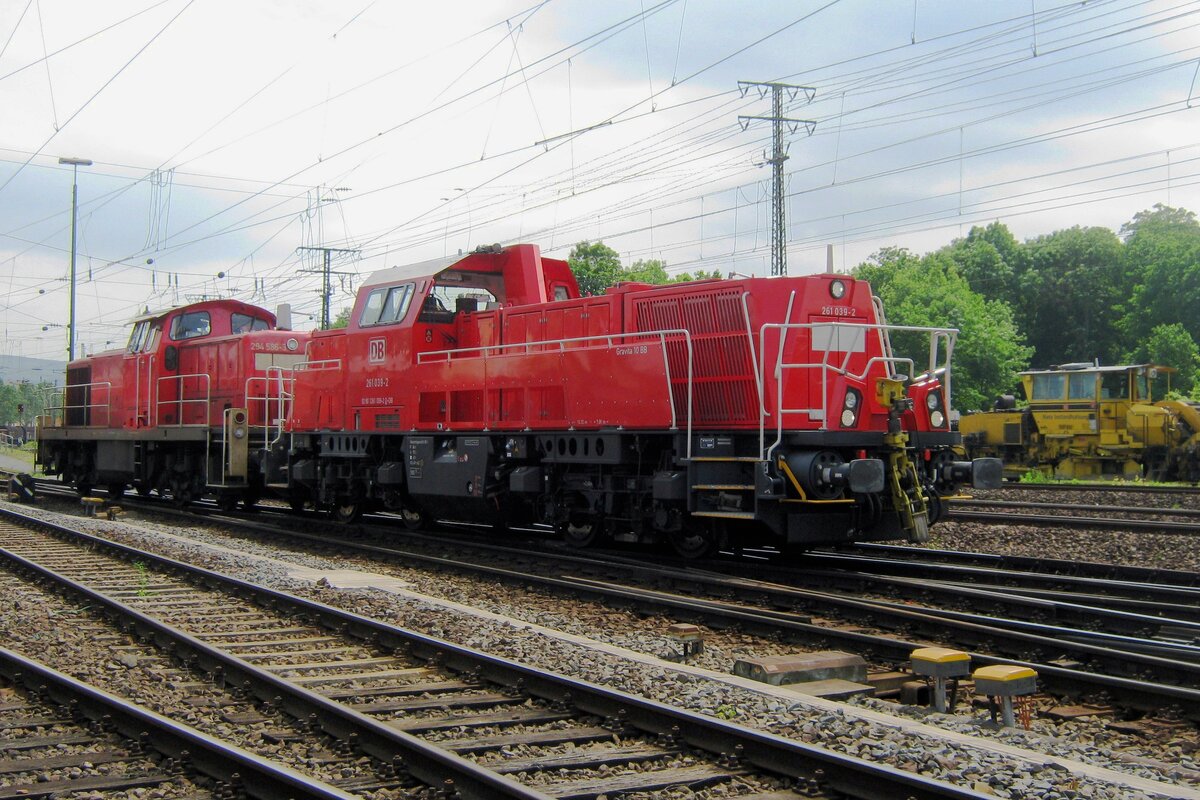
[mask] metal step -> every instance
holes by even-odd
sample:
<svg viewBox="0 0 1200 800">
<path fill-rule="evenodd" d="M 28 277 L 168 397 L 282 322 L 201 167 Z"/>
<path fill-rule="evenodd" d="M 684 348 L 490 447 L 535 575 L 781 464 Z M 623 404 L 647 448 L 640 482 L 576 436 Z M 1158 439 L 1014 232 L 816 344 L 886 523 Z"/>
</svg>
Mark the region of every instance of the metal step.
<svg viewBox="0 0 1200 800">
<path fill-rule="evenodd" d="M 693 517 L 703 517 L 727 519 L 752 520 L 756 519 L 756 514 L 749 512 L 731 512 L 709 511 L 696 511 L 689 514 Z"/>
<path fill-rule="evenodd" d="M 716 456 L 714 457 L 697 457 L 695 456 L 690 459 L 685 459 L 694 462 L 720 462 L 743 463 L 757 463 L 766 460 L 759 457 Z"/>
</svg>

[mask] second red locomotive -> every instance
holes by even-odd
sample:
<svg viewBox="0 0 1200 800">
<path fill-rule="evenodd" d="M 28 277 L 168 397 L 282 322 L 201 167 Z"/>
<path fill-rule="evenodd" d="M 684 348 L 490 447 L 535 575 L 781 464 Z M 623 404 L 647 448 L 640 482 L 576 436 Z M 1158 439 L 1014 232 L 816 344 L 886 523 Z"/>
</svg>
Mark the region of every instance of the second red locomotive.
<svg viewBox="0 0 1200 800">
<path fill-rule="evenodd" d="M 86 494 L 99 485 L 119 496 L 130 484 L 144 494 L 154 490 L 183 503 L 213 493 L 226 508 L 240 501 L 251 507 L 264 491 L 259 458 L 273 441 L 283 436 L 283 423 L 291 397 L 291 367 L 304 359 L 308 334 L 279 329 L 274 313 L 236 300 L 212 300 L 145 315 L 135 320 L 126 348 L 78 358 L 68 365 L 66 388 L 38 422 L 38 462 L 47 474 L 56 474 Z"/>
</svg>

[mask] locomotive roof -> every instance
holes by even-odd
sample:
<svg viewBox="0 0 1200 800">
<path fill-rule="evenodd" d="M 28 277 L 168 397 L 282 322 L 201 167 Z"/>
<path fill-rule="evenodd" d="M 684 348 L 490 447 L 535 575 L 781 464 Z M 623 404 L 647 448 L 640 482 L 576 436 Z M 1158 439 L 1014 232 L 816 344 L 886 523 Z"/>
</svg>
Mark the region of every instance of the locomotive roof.
<svg viewBox="0 0 1200 800">
<path fill-rule="evenodd" d="M 434 259 L 407 265 L 393 267 L 373 272 L 361 286 L 365 287 L 386 284 L 422 277 L 434 275 L 468 257 L 466 254 Z"/>
<path fill-rule="evenodd" d="M 1172 373 L 1178 371 L 1174 368 L 1151 363 L 1126 365 L 1098 366 L 1084 361 L 1083 363 L 1063 364 L 1044 369 L 1027 370 L 1019 373 L 1021 375 L 1057 374 L 1071 372 L 1108 373 L 1125 372 L 1136 369 L 1155 369 L 1159 371 Z"/>
<path fill-rule="evenodd" d="M 130 320 L 130 324 L 135 324 L 142 321 L 158 319 L 180 309 L 195 308 L 206 308 L 216 306 L 222 306 L 243 309 L 250 309 L 257 313 L 261 312 L 274 319 L 275 315 L 263 308 L 231 298 L 219 299 L 220 298 L 173 306 L 154 311 L 150 311 L 136 316 Z"/>
</svg>

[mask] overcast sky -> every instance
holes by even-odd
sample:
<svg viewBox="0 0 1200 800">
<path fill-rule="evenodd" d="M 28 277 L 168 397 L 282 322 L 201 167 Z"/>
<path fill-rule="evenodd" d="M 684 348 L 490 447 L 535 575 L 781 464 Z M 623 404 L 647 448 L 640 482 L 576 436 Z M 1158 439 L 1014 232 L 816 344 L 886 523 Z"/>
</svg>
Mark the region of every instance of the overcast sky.
<svg viewBox="0 0 1200 800">
<path fill-rule="evenodd" d="M 823 271 L 829 243 L 838 268 L 850 268 L 886 245 L 927 252 L 996 219 L 1024 240 L 1074 225 L 1118 227 L 1159 202 L 1198 211 L 1200 2 L 936 0 L 547 0 L 458 2 L 222 0 L 0 0 L 0 281 L 8 283 L 0 314 L 6 354 L 65 357 L 72 169 L 58 164 L 60 156 L 92 159 L 79 170 L 78 340 L 89 350 L 122 345 L 130 316 L 203 296 L 230 295 L 267 306 L 291 302 L 303 328 L 319 313 L 318 255 L 301 247 L 339 247 L 334 310 L 349 304 L 361 274 L 493 243 L 531 242 L 562 258 L 578 240 L 604 240 L 626 260 L 661 258 L 672 272 L 699 269 L 766 275 L 769 267 L 770 123 L 752 120 L 744 131 L 738 116 L 770 116 L 770 98 L 739 90 L 738 80 L 783 82 L 815 90 L 790 94 L 784 115 L 816 124 L 788 130 L 787 221 L 789 274 Z"/>
</svg>

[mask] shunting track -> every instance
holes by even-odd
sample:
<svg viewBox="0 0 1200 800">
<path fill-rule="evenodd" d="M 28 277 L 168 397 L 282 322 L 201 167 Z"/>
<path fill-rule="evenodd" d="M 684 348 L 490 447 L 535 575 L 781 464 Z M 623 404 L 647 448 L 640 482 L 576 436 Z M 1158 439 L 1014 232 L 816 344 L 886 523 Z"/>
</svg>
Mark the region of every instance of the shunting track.
<svg viewBox="0 0 1200 800">
<path fill-rule="evenodd" d="M 939 579 L 908 582 L 888 575 L 888 559 L 865 559 L 844 567 L 815 568 L 811 561 L 798 567 L 712 562 L 670 570 L 617 557 L 606 564 L 604 556 L 556 551 L 540 555 L 438 533 L 437 542 L 462 542 L 452 556 L 438 556 L 392 544 L 401 535 L 421 540 L 421 535 L 401 534 L 393 527 L 356 526 L 338 529 L 350 533 L 377 533 L 380 544 L 365 544 L 348 535 L 331 542 L 328 522 L 321 523 L 321 533 L 298 533 L 296 517 L 290 517 L 286 528 L 222 516 L 221 526 L 242 528 L 255 537 L 281 538 L 324 550 L 328 548 L 404 564 L 483 575 L 517 585 L 538 585 L 552 592 L 598 599 L 605 603 L 659 610 L 671 616 L 724 628 L 736 626 L 754 633 L 856 652 L 871 662 L 905 666 L 913 649 L 934 643 L 970 650 L 976 664 L 1018 663 L 1035 668 L 1046 690 L 1063 695 L 1093 697 L 1112 704 L 1144 710 L 1177 707 L 1193 718 L 1200 718 L 1200 621 L 1186 617 L 1188 608 L 1200 615 L 1200 594 L 1164 594 L 1161 605 L 1124 608 L 1073 597 L 1046 598 L 1010 591 L 967 586 L 944 572 Z M 516 568 L 495 563 L 496 561 L 543 562 L 543 567 Z M 862 597 L 869 592 L 900 597 L 890 601 Z M 928 607 L 931 597 L 948 601 L 944 609 Z M 1163 610 L 1183 606 L 1181 617 Z M 974 606 L 974 613 L 949 610 Z M 563 574 L 564 569 L 595 575 Z"/>
<path fill-rule="evenodd" d="M 463 798 L 557 798 L 583 800 L 617 792 L 649 792 L 673 786 L 732 784 L 727 796 L 755 800 L 788 800 L 802 796 L 978 798 L 978 793 L 887 766 L 875 764 L 525 666 L 298 597 L 5 511 L 0 533 L 0 557 L 16 568 L 104 611 L 124 627 L 168 650 L 189 666 L 345 743 L 344 747 L 382 762 L 383 781 L 402 782 L 409 777 L 441 790 L 451 786 Z M 505 750 L 516 743 L 546 749 L 546 754 L 531 758 L 508 758 Z M 589 745 L 563 751 L 564 743 Z"/>
<path fill-rule="evenodd" d="M 170 785 L 190 798 L 223 798 L 240 792 L 265 800 L 348 800 L 353 796 L 210 737 L 73 678 L 8 649 L 0 648 L 0 675 L 22 691 L 22 699 L 0 705 L 0 774 L 5 780 L 0 799 L 56 797 L 75 792 L 113 792 Z"/>
</svg>

